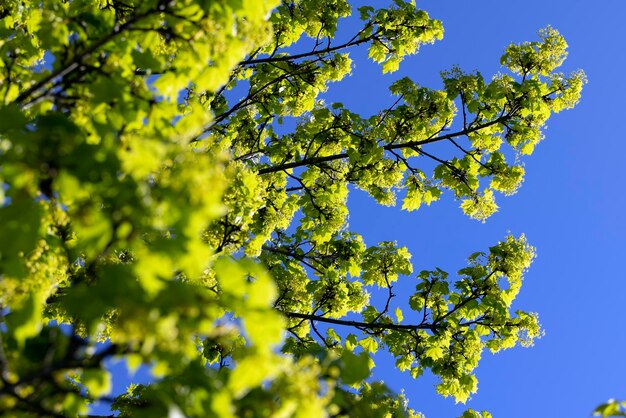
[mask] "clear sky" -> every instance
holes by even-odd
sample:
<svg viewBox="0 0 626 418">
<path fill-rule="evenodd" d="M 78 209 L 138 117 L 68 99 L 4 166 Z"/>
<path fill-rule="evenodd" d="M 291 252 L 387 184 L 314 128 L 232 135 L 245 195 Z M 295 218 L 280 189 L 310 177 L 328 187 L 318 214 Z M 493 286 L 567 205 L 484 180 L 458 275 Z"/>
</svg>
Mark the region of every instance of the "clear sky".
<svg viewBox="0 0 626 418">
<path fill-rule="evenodd" d="M 595 406 L 611 397 L 626 399 L 626 269 L 626 230 L 624 185 L 626 181 L 626 139 L 620 122 L 625 121 L 626 82 L 624 75 L 626 64 L 626 1 L 535 0 L 520 2 L 493 1 L 427 0 L 416 4 L 444 23 L 444 40 L 423 48 L 418 55 L 405 61 L 398 72 L 384 77 L 377 68 L 356 54 L 353 77 L 333 86 L 326 98 L 339 98 L 349 109 L 370 114 L 392 102 L 386 89 L 390 82 L 404 75 L 427 87 L 440 88 L 439 72 L 457 64 L 467 71 L 478 70 L 487 78 L 501 70 L 499 58 L 508 43 L 536 39 L 536 31 L 549 24 L 561 32 L 570 45 L 569 56 L 562 69 L 566 73 L 582 67 L 589 78 L 580 104 L 574 109 L 554 116 L 548 123 L 545 139 L 530 158 L 525 158 L 526 180 L 516 196 L 499 198 L 500 211 L 482 224 L 464 217 L 451 196 L 445 196 L 441 202 L 413 213 L 377 206 L 362 192 L 350 194 L 350 229 L 363 234 L 368 245 L 383 240 L 395 240 L 411 249 L 416 270 L 439 267 L 452 273 L 464 265 L 465 258 L 474 251 L 485 250 L 509 233 L 525 233 L 530 243 L 537 248 L 538 256 L 527 276 L 515 306 L 538 313 L 546 335 L 530 349 L 517 348 L 494 355 L 486 352 L 477 370 L 479 390 L 464 407 L 435 394 L 434 379 L 424 378 L 416 381 L 391 369 L 393 363 L 380 360 L 374 374 L 396 389 L 403 387 L 412 404 L 429 418 L 456 417 L 466 408 L 487 409 L 499 418 L 588 417 Z M 413 283 L 404 288 L 411 291 Z"/>
<path fill-rule="evenodd" d="M 538 312 L 546 334 L 532 349 L 515 348 L 492 356 L 486 351 L 477 371 L 479 390 L 464 407 L 435 394 L 435 380 L 427 376 L 416 381 L 392 368 L 394 363 L 379 356 L 374 376 L 397 390 L 404 388 L 412 406 L 430 418 L 457 417 L 467 407 L 490 410 L 496 418 L 588 417 L 595 406 L 611 397 L 626 399 L 626 311 L 625 307 L 626 291 L 626 221 L 625 217 L 626 147 L 621 121 L 625 121 L 626 81 L 624 74 L 626 66 L 626 1 L 527 0 L 523 2 L 442 0 L 417 0 L 417 5 L 444 22 L 445 38 L 403 62 L 399 72 L 382 77 L 379 67 L 367 61 L 365 54 L 354 53 L 355 66 L 352 77 L 332 86 L 324 97 L 329 101 L 340 101 L 353 111 L 370 115 L 392 103 L 386 86 L 404 75 L 427 87 L 440 88 L 439 72 L 457 64 L 467 71 L 478 70 L 487 78 L 502 70 L 498 60 L 508 43 L 535 40 L 537 30 L 550 24 L 564 35 L 570 46 L 563 72 L 583 68 L 589 79 L 579 106 L 555 116 L 549 122 L 545 138 L 532 157 L 525 159 L 526 181 L 516 196 L 499 198 L 500 211 L 483 224 L 464 217 L 450 194 L 440 202 L 412 213 L 379 206 L 360 191 L 350 194 L 350 229 L 363 235 L 370 246 L 382 240 L 395 240 L 411 250 L 416 271 L 438 267 L 452 273 L 464 266 L 467 255 L 488 248 L 509 233 L 526 235 L 539 254 L 527 276 L 515 306 L 521 309 Z M 412 291 L 413 281 L 398 288 Z M 122 377 L 117 382 L 118 389 L 128 381 Z"/>
</svg>

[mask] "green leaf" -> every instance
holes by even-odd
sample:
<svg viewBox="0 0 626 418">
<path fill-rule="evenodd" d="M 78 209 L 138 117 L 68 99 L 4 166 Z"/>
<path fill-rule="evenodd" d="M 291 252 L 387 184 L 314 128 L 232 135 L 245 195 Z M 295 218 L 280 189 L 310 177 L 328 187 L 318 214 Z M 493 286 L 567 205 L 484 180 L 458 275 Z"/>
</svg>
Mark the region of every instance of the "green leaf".
<svg viewBox="0 0 626 418">
<path fill-rule="evenodd" d="M 33 291 L 24 298 L 21 305 L 12 307 L 10 314 L 6 318 L 8 333 L 16 340 L 18 347 L 23 348 L 26 340 L 38 335 L 43 325 L 43 310 L 45 301 L 41 292 Z"/>
<path fill-rule="evenodd" d="M 13 201 L 9 204 L 0 208 L 0 219 L 2 220 L 0 226 L 0 274 L 4 274 L 17 277 L 23 277 L 26 273 L 24 263 L 24 256 L 34 250 L 39 238 L 43 212 L 40 204 L 32 200 L 20 200 Z"/>
<path fill-rule="evenodd" d="M 357 337 L 353 334 L 349 334 L 345 341 L 345 348 L 350 351 L 354 351 L 354 349 L 357 345 Z"/>
<path fill-rule="evenodd" d="M 96 369 L 87 369 L 83 371 L 82 382 L 89 394 L 95 398 L 107 395 L 111 392 L 112 386 L 110 372 L 106 370 Z"/>
<path fill-rule="evenodd" d="M 431 346 L 425 350 L 424 354 L 428 357 L 434 360 L 437 360 L 442 358 L 444 353 L 444 351 L 442 347 L 435 346 Z"/>
<path fill-rule="evenodd" d="M 399 307 L 394 310 L 397 320 L 398 323 L 401 323 L 403 319 L 403 315 L 402 311 Z"/>
<path fill-rule="evenodd" d="M 371 360 L 368 354 L 364 352 L 355 355 L 352 351 L 347 350 L 343 350 L 341 357 L 341 361 L 342 365 L 341 370 L 341 378 L 344 383 L 348 385 L 354 385 L 360 383 L 370 375 L 370 364 Z"/>
<path fill-rule="evenodd" d="M 372 354 L 376 353 L 378 350 L 378 345 L 377 341 L 373 338 L 372 337 L 368 337 L 359 341 L 359 345 L 364 349 L 364 351 Z"/>
<path fill-rule="evenodd" d="M 27 118 L 17 105 L 12 104 L 7 106 L 0 106 L 0 120 L 3 122 L 0 125 L 0 133 L 5 133 L 13 131 L 19 131 L 25 126 L 27 122 Z"/>
</svg>

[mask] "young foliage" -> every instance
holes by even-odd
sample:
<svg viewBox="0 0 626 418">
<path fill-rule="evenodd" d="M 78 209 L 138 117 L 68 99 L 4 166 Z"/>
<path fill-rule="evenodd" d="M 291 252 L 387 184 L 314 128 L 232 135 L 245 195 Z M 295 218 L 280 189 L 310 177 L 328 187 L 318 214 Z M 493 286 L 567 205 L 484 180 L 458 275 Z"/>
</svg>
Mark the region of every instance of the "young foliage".
<svg viewBox="0 0 626 418">
<path fill-rule="evenodd" d="M 319 95 L 354 70 L 348 51 L 363 46 L 384 73 L 396 71 L 403 60 L 444 36 L 442 24 L 408 1 L 396 0 L 386 8 L 358 8 L 361 26 L 345 43 L 335 39 L 340 19 L 355 13 L 344 0 L 224 0 L 24 1 L 0 5 L 0 409 L 15 417 L 86 415 L 92 402 L 105 401 L 122 416 L 297 416 L 418 416 L 403 395 L 394 394 L 372 375 L 373 354 L 384 351 L 395 358 L 397 368 L 417 378 L 427 370 L 439 379 L 437 393 L 463 403 L 478 389 L 474 371 L 483 353 L 532 343 L 541 333 L 536 314 L 510 308 L 535 253 L 523 237 L 509 236 L 485 252 L 474 253 L 454 278 L 440 268 L 415 273 L 408 249 L 390 241 L 367 247 L 359 234 L 347 229 L 349 191 L 363 189 L 382 205 L 394 205 L 399 196 L 404 210 L 413 211 L 451 194 L 467 216 L 483 221 L 497 210 L 496 194 L 513 195 L 524 179 L 521 157 L 533 153 L 548 117 L 577 104 L 585 78 L 581 71 L 568 76 L 554 72 L 566 57 L 566 43 L 554 28 L 543 29 L 536 42 L 508 46 L 501 60 L 505 71 L 490 78 L 456 68 L 442 73 L 443 89 L 429 89 L 406 77 L 389 86 L 395 101 L 372 116 L 361 115 L 339 103 L 326 104 Z M 121 396 L 111 397 L 112 377 L 104 362 L 113 358 L 125 360 L 130 367 L 151 366 L 152 383 L 130 386 Z M 393 285 L 400 280 L 415 280 L 415 292 L 398 301 Z M 439 156 L 433 143 L 449 144 L 449 154 Z M 490 417 L 489 412 L 466 411 L 462 417 Z"/>
<path fill-rule="evenodd" d="M 593 416 L 606 417 L 621 417 L 626 416 L 626 402 L 613 399 L 610 399 L 605 403 L 598 406 L 593 412 Z"/>
</svg>

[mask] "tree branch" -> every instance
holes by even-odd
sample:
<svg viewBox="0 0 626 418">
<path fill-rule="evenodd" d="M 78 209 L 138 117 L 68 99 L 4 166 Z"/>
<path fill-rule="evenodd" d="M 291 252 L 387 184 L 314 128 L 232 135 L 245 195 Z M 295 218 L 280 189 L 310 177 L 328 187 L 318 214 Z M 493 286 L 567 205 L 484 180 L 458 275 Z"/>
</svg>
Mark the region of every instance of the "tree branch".
<svg viewBox="0 0 626 418">
<path fill-rule="evenodd" d="M 387 324 L 383 323 L 370 323 L 366 322 L 352 321 L 330 318 L 322 316 L 292 312 L 284 312 L 285 315 L 290 318 L 298 318 L 312 321 L 316 321 L 333 324 L 354 327 L 356 328 L 394 330 L 401 331 L 408 331 L 422 329 L 434 331 L 436 330 L 437 326 L 433 324 L 402 325 L 390 323 Z"/>
<path fill-rule="evenodd" d="M 13 103 L 21 104 L 23 107 L 27 107 L 30 103 L 25 101 L 35 93 L 45 88 L 56 79 L 62 78 L 79 69 L 85 60 L 98 49 L 126 31 L 134 24 L 144 18 L 161 11 L 152 9 L 138 15 L 133 16 L 130 20 L 121 25 L 116 25 L 111 33 L 97 41 L 80 54 L 75 57 L 72 61 L 59 68 L 17 96 Z M 165 6 L 159 6 L 160 9 Z"/>
<path fill-rule="evenodd" d="M 382 147 L 385 150 L 390 150 L 416 147 L 449 139 L 470 134 L 498 123 L 502 123 L 514 116 L 510 113 L 500 117 L 484 124 L 469 128 L 456 132 L 416 141 L 412 141 L 403 143 L 399 143 L 389 144 Z M 327 156 L 306 158 L 301 160 L 260 169 L 257 173 L 261 175 L 272 173 L 294 168 L 311 165 L 316 165 L 332 161 L 348 158 L 348 152 Z"/>
<path fill-rule="evenodd" d="M 346 43 L 332 47 L 328 47 L 321 50 L 314 50 L 309 52 L 292 55 L 281 56 L 279 57 L 271 57 L 245 60 L 240 62 L 239 65 L 252 65 L 264 63 L 271 63 L 289 61 L 313 56 L 317 56 L 354 46 L 356 46 L 376 38 L 380 31 L 378 31 L 367 37 L 355 40 L 356 36 Z"/>
</svg>

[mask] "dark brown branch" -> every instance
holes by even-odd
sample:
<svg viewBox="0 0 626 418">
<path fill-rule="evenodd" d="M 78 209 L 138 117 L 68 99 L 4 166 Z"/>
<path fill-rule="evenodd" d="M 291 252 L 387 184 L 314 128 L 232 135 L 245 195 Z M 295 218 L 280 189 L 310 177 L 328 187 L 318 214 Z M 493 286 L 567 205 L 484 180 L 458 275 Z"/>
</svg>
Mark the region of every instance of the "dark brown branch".
<svg viewBox="0 0 626 418">
<path fill-rule="evenodd" d="M 316 321 L 333 324 L 353 327 L 363 329 L 382 329 L 387 330 L 408 331 L 420 329 L 424 329 L 434 331 L 438 326 L 431 324 L 404 325 L 389 323 L 370 323 L 366 322 L 352 321 L 330 318 L 322 316 L 292 312 L 284 312 L 285 315 L 290 318 L 298 318 L 312 321 Z"/>
<path fill-rule="evenodd" d="M 513 116 L 511 112 L 510 114 L 502 116 L 487 123 L 452 133 L 429 138 L 422 140 L 390 144 L 381 147 L 385 150 L 392 150 L 397 149 L 418 147 L 424 145 L 450 139 L 455 137 L 464 136 L 496 124 L 505 122 Z M 348 158 L 348 152 L 327 156 L 306 158 L 301 160 L 260 169 L 257 174 L 262 175 L 304 166 L 321 164 L 327 162 Z"/>
<path fill-rule="evenodd" d="M 239 65 L 252 65 L 266 63 L 271 63 L 288 61 L 325 54 L 350 47 L 359 45 L 363 43 L 368 42 L 376 37 L 379 32 L 377 32 L 367 37 L 355 40 L 356 37 L 346 43 L 332 47 L 328 47 L 321 50 L 315 50 L 308 52 L 298 54 L 275 57 L 271 57 L 245 60 L 240 62 Z"/>
<path fill-rule="evenodd" d="M 263 250 L 268 252 L 282 255 L 288 257 L 290 257 L 304 264 L 304 265 L 321 274 L 324 274 L 321 270 L 310 263 L 304 257 L 299 255 L 294 252 L 282 249 L 277 247 L 273 247 L 266 245 L 262 247 Z M 311 259 L 314 261 L 316 260 Z"/>
<path fill-rule="evenodd" d="M 253 99 L 268 88 L 273 85 L 294 76 L 304 73 L 315 71 L 315 68 L 309 68 L 312 64 L 316 64 L 320 60 L 315 60 L 304 63 L 293 71 L 281 68 L 286 73 L 270 81 L 253 91 L 254 86 L 250 86 L 248 95 L 226 111 L 220 114 L 215 116 L 214 120 L 198 135 L 189 141 L 191 143 L 199 141 L 203 135 L 211 131 L 216 126 L 235 112 L 254 103 Z"/>
<path fill-rule="evenodd" d="M 88 57 L 101 47 L 114 39 L 123 33 L 140 20 L 160 11 L 152 9 L 138 15 L 133 16 L 130 20 L 121 25 L 116 25 L 111 33 L 97 41 L 71 61 L 50 74 L 20 94 L 13 102 L 25 106 L 30 103 L 23 103 L 35 93 L 45 88 L 56 79 L 62 78 L 70 74 L 80 68 Z"/>
<path fill-rule="evenodd" d="M 389 281 L 388 276 L 388 267 L 392 267 L 387 264 L 384 268 L 383 274 L 388 292 L 386 303 L 384 309 L 376 316 L 372 322 L 377 322 L 384 315 L 388 313 L 390 305 L 392 298 L 396 296 L 393 292 L 393 287 Z"/>
</svg>

